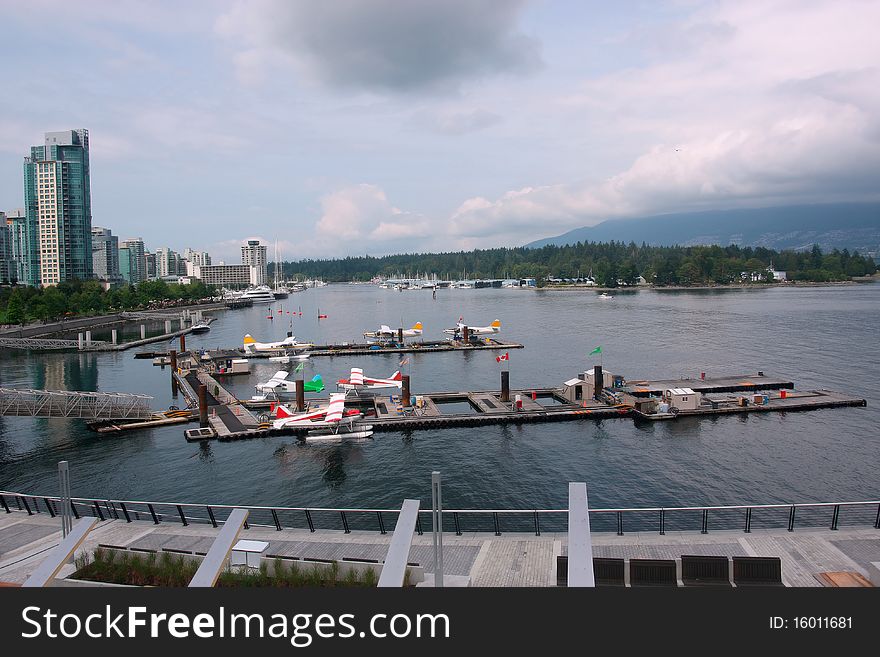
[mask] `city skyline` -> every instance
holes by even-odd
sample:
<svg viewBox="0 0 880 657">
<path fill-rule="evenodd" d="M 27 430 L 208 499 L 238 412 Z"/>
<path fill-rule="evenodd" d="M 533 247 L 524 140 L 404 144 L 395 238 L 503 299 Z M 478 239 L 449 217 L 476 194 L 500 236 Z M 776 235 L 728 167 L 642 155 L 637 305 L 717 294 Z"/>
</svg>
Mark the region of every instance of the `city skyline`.
<svg viewBox="0 0 880 657">
<path fill-rule="evenodd" d="M 521 1 L 419 3 L 349 2 L 339 6 L 313 2 L 128 3 L 84 11 L 74 3 L 44 1 L 0 8 L 0 17 L 10 28 L 0 52 L 19 63 L 0 72 L 10 99 L 0 123 L 0 210 L 22 207 L 21 157 L 44 132 L 83 125 L 91 132 L 93 222 L 157 245 L 189 245 L 231 262 L 248 238 L 280 245 L 282 260 L 515 245 L 612 218 L 696 210 L 878 198 L 880 49 L 870 29 L 880 17 L 878 4 L 854 1 L 799 3 L 691 2 L 647 5 Z M 66 26 L 63 43 L 44 29 L 48 19 Z M 64 103 L 47 102 L 64 78 Z"/>
</svg>

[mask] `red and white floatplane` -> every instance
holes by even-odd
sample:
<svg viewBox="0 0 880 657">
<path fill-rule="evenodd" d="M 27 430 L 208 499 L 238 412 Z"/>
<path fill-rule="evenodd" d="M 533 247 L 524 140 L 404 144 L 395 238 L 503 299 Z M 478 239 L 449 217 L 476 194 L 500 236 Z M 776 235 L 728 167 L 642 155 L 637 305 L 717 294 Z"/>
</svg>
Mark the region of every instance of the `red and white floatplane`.
<svg viewBox="0 0 880 657">
<path fill-rule="evenodd" d="M 402 389 L 402 376 L 399 370 L 395 372 L 388 378 L 375 378 L 365 376 L 362 368 L 351 368 L 349 379 L 339 379 L 337 382 L 337 388 L 351 394 L 358 396 L 372 396 L 399 393 Z"/>
<path fill-rule="evenodd" d="M 278 404 L 274 407 L 275 419 L 272 426 L 276 429 L 289 429 L 306 430 L 305 441 L 318 441 L 339 440 L 343 438 L 352 439 L 360 439 L 372 437 L 372 425 L 362 424 L 363 413 L 356 409 L 345 409 L 345 403 L 346 393 L 335 393 L 330 396 L 329 406 L 302 413 L 295 413 L 283 404 Z"/>
</svg>

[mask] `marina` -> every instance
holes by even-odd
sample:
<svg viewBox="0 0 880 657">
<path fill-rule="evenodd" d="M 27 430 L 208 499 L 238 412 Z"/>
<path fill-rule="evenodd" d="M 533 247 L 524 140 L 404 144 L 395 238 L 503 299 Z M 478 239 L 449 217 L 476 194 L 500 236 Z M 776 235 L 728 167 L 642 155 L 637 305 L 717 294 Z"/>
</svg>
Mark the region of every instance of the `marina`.
<svg viewBox="0 0 880 657">
<path fill-rule="evenodd" d="M 460 484 L 449 493 L 458 505 L 511 508 L 552 503 L 542 483 L 550 471 L 591 478 L 602 504 L 640 506 L 845 497 L 862 500 L 872 488 L 871 449 L 877 390 L 868 365 L 872 360 L 869 340 L 849 342 L 845 352 L 816 337 L 834 332 L 832 317 L 840 317 L 849 330 L 874 316 L 847 309 L 871 307 L 873 287 L 713 293 L 631 294 L 620 304 L 550 292 L 527 293 L 528 300 L 510 308 L 510 291 L 487 289 L 478 294 L 394 294 L 368 286 L 329 285 L 298 296 L 304 316 L 293 325 L 300 340 L 322 345 L 364 342 L 356 337 L 383 324 L 409 327 L 419 319 L 425 327 L 423 341 L 433 340 L 462 314 L 482 326 L 497 317 L 504 322 L 503 342 L 526 345 L 509 351 L 509 362 L 495 360 L 507 350 L 476 350 L 309 358 L 297 374 L 298 361 L 279 362 L 229 349 L 230 360 L 249 360 L 248 373 L 233 373 L 223 358 L 197 366 L 231 396 L 227 401 L 207 378 L 206 390 L 219 403 L 209 407 L 204 439 L 185 440 L 184 431 L 202 429 L 196 389 L 172 388 L 170 350 L 198 355 L 238 344 L 247 332 L 266 342 L 283 340 L 287 325 L 271 327 L 260 307 L 216 312 L 210 332 L 155 346 L 169 355 L 165 370 L 128 352 L 22 352 L 3 349 L 3 388 L 115 392 L 148 395 L 146 418 L 0 416 L 0 438 L 11 452 L 3 462 L 5 487 L 24 491 L 53 481 L 27 464 L 66 458 L 77 464 L 75 482 L 97 482 L 97 495 L 142 495 L 141 499 L 211 497 L 218 484 L 241 500 L 253 493 L 259 503 L 359 506 L 386 503 L 386 491 L 408 489 L 415 474 L 439 465 L 450 472 L 462 467 Z M 262 393 L 254 388 L 286 370 L 290 384 L 322 375 L 325 391 L 304 393 L 306 407 L 320 412 L 353 366 L 368 375 L 387 377 L 397 368 L 410 378 L 409 407 L 401 390 L 349 402 L 374 438 L 307 440 L 302 430 L 275 429 L 270 405 L 249 402 Z M 681 407 L 678 414 L 640 416 L 637 408 L 663 403 L 663 389 L 690 388 L 702 396 L 697 413 Z M 844 483 L 837 476 L 832 490 L 818 473 L 810 486 L 794 475 L 794 462 L 817 473 L 827 468 L 829 452 L 850 474 Z M 587 355 L 601 343 L 609 387 L 620 399 L 598 399 L 586 379 L 600 357 Z M 501 372 L 509 370 L 509 400 L 501 402 Z M 720 392 L 743 382 L 760 383 L 763 389 Z M 722 333 L 711 319 L 721 313 L 733 318 Z M 297 415 L 295 389 L 283 402 Z M 833 408 L 865 400 L 868 407 Z M 578 380 L 585 400 L 566 381 Z M 317 306 L 331 317 L 317 322 Z M 137 323 L 125 339 L 138 339 Z M 666 339 L 669 324 L 681 327 Z M 634 408 L 614 408 L 628 401 Z M 643 382 L 653 383 L 646 396 Z"/>
<path fill-rule="evenodd" d="M 794 382 L 763 374 L 710 378 L 627 382 L 597 366 L 556 388 L 511 389 L 509 371 L 502 370 L 499 391 L 466 391 L 413 394 L 410 375 L 402 375 L 399 380 L 367 379 L 359 368 L 352 369 L 352 377 L 359 376 L 357 386 L 352 379 L 340 380 L 336 386 L 344 390 L 345 408 L 360 415 L 360 426 L 352 419 L 350 432 L 367 423 L 370 428 L 356 437 L 369 437 L 374 432 L 550 422 L 627 417 L 637 420 L 673 420 L 683 417 L 759 412 L 786 412 L 867 405 L 866 399 L 828 390 L 794 391 Z M 198 407 L 201 427 L 211 431 L 186 431 L 186 440 L 199 441 L 210 438 L 228 441 L 294 433 L 308 437 L 313 423 L 283 422 L 278 410 L 283 401 L 267 393 L 250 399 L 238 399 L 196 361 L 174 355 L 179 370 L 172 371 L 172 385 L 180 389 L 190 408 Z M 305 380 L 298 377 L 290 413 L 313 414 L 326 410 L 333 399 L 305 399 Z M 672 407 L 669 403 L 675 394 L 680 397 Z"/>
</svg>

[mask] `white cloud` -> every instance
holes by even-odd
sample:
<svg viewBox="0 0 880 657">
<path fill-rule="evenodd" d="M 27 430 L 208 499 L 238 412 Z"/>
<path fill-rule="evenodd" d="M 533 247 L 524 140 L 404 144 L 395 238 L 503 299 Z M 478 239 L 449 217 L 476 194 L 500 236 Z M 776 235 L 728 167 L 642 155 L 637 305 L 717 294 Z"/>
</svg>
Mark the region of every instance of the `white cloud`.
<svg viewBox="0 0 880 657">
<path fill-rule="evenodd" d="M 603 180 L 583 180 L 506 192 L 493 201 L 478 197 L 463 202 L 453 216 L 453 234 L 468 239 L 471 244 L 493 244 L 513 230 L 531 239 L 616 217 L 735 206 L 877 198 L 880 193 L 880 46 L 870 26 L 880 24 L 880 5 L 857 2 L 825 3 L 721 3 L 715 9 L 703 10 L 672 32 L 689 34 L 678 49 L 656 48 L 661 55 L 641 68 L 619 71 L 584 82 L 578 93 L 556 98 L 557 106 L 601 125 L 624 138 L 633 131 L 644 132 L 654 140 L 628 168 Z"/>
</svg>

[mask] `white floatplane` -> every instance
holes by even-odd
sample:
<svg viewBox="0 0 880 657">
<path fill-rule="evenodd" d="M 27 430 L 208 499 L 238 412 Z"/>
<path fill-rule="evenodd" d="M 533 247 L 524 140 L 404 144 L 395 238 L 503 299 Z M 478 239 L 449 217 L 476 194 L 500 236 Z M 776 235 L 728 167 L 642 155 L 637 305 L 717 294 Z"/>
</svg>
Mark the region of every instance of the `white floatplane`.
<svg viewBox="0 0 880 657">
<path fill-rule="evenodd" d="M 365 338 L 373 338 L 383 340 L 392 340 L 398 338 L 398 330 L 393 329 L 386 325 L 381 325 L 377 331 L 367 332 L 363 334 Z M 411 328 L 402 330 L 402 335 L 404 338 L 421 336 L 423 332 L 423 326 L 421 322 L 416 322 Z"/>
<path fill-rule="evenodd" d="M 275 398 L 281 400 L 287 400 L 294 399 L 296 394 L 296 381 L 288 379 L 290 373 L 281 369 L 273 375 L 268 381 L 255 385 L 256 392 L 264 394 L 252 397 L 252 401 L 263 401 L 269 398 Z M 316 374 L 310 381 L 304 381 L 304 392 L 321 392 L 324 388 L 323 380 L 320 374 Z"/>
<path fill-rule="evenodd" d="M 275 342 L 269 342 L 265 343 L 256 341 L 250 334 L 245 334 L 243 342 L 243 348 L 246 353 L 251 353 L 263 351 L 296 350 L 307 349 L 315 345 L 308 343 L 301 343 L 296 340 L 295 336 L 289 334 L 284 340 Z"/>
<path fill-rule="evenodd" d="M 453 335 L 457 335 L 461 334 L 464 326 L 468 326 L 469 335 L 481 335 L 498 333 L 501 329 L 501 321 L 497 318 L 488 326 L 478 327 L 480 326 L 469 326 L 463 323 L 460 319 L 456 327 L 444 329 L 444 333 Z"/>
<path fill-rule="evenodd" d="M 396 391 L 402 391 L 402 376 L 399 370 L 394 373 L 391 377 L 386 379 L 366 377 L 361 368 L 351 368 L 350 377 L 347 379 L 341 379 L 337 381 L 337 388 L 343 390 L 347 393 L 351 392 L 359 396 L 377 395 L 390 394 Z"/>
</svg>

